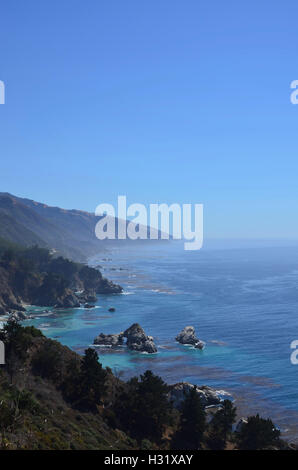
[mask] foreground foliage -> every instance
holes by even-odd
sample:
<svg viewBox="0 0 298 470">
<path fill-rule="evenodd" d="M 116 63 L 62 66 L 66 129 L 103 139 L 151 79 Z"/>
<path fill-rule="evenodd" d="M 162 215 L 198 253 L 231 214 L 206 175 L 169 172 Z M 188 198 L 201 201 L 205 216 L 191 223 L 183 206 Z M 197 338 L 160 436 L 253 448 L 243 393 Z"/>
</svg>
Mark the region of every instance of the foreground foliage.
<svg viewBox="0 0 298 470">
<path fill-rule="evenodd" d="M 265 420 L 257 416 L 249 417 L 238 432 L 233 432 L 233 425 L 236 419 L 236 409 L 229 400 L 224 401 L 218 410 L 210 416 L 203 407 L 195 387 L 186 395 L 180 410 L 175 409 L 169 399 L 169 387 L 161 378 L 149 371 L 125 383 L 115 376 L 109 368 L 103 368 L 94 349 L 88 348 L 82 357 L 56 341 L 47 338 L 38 330 L 33 327 L 23 327 L 11 319 L 0 332 L 0 340 L 4 342 L 6 347 L 6 365 L 0 367 L 0 448 L 5 449 L 173 449 L 181 450 L 237 448 L 246 449 L 286 448 L 286 444 L 280 440 L 280 432 L 269 419 Z"/>
</svg>

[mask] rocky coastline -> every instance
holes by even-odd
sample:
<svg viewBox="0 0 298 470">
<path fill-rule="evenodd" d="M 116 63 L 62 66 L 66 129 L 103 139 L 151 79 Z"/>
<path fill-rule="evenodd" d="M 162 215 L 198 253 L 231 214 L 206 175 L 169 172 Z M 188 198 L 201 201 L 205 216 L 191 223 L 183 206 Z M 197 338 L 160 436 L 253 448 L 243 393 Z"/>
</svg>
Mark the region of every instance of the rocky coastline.
<svg viewBox="0 0 298 470">
<path fill-rule="evenodd" d="M 25 304 L 59 309 L 76 308 L 81 306 L 92 307 L 97 300 L 97 295 L 114 294 L 119 294 L 123 292 L 122 287 L 103 277 L 99 270 L 61 257 L 55 257 L 46 249 L 35 247 L 30 248 L 20 248 L 4 251 L 0 260 L 0 316 L 13 315 L 21 317 L 21 313 L 26 314 Z"/>
<path fill-rule="evenodd" d="M 221 404 L 223 400 L 219 396 L 216 390 L 210 387 L 205 385 L 199 386 L 186 382 L 180 382 L 169 386 L 169 392 L 168 396 L 170 400 L 175 408 L 180 409 L 184 400 L 186 395 L 192 390 L 195 389 L 197 394 L 200 398 L 201 402 L 205 408 L 213 407 L 217 407 Z"/>
</svg>

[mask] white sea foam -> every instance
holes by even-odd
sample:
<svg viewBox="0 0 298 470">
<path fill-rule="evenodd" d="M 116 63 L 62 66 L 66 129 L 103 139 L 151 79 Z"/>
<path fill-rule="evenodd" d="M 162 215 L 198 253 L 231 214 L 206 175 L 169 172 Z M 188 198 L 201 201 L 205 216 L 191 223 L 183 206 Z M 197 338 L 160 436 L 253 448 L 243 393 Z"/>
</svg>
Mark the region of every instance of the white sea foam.
<svg viewBox="0 0 298 470">
<path fill-rule="evenodd" d="M 231 393 L 228 392 L 224 390 L 215 390 L 215 392 L 217 395 L 228 396 L 232 396 Z"/>
</svg>

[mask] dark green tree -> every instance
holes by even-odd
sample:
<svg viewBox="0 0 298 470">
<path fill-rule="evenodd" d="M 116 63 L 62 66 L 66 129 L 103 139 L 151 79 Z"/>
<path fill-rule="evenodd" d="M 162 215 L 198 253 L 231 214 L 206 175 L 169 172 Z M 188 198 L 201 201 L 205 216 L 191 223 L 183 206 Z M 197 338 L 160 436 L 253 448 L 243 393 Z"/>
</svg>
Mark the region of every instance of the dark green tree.
<svg viewBox="0 0 298 470">
<path fill-rule="evenodd" d="M 27 328 L 22 327 L 18 322 L 12 319 L 9 319 L 0 332 L 0 340 L 4 342 L 5 346 L 5 353 L 6 367 L 9 374 L 11 383 L 13 382 L 13 378 L 15 374 L 22 366 L 27 358 L 27 351 L 29 347 L 32 343 L 32 337 L 31 330 Z"/>
<path fill-rule="evenodd" d="M 170 421 L 170 414 L 172 408 L 167 396 L 169 388 L 167 384 L 158 376 L 147 370 L 140 378 L 137 388 L 137 397 L 135 423 L 138 434 L 143 439 L 153 439 L 157 442 L 160 442 L 166 426 Z"/>
<path fill-rule="evenodd" d="M 125 430 L 129 432 L 131 436 L 140 442 L 144 439 L 148 439 L 154 442 L 160 442 L 166 427 L 171 423 L 172 415 L 172 406 L 168 399 L 168 385 L 159 377 L 148 370 L 139 379 L 135 377 L 128 382 L 126 390 L 120 395 L 115 405 L 115 413 L 120 421 L 121 427 Z"/>
<path fill-rule="evenodd" d="M 98 354 L 93 348 L 89 348 L 85 350 L 85 354 L 82 360 L 81 369 L 79 376 L 78 395 L 77 406 L 84 410 L 96 410 L 96 405 L 100 404 L 106 389 L 105 381 L 106 382 L 107 373 L 98 360 Z"/>
<path fill-rule="evenodd" d="M 171 448 L 177 450 L 186 450 L 199 449 L 203 440 L 203 437 L 206 426 L 206 416 L 205 411 L 195 387 L 186 395 L 182 405 L 180 421 L 180 426 L 172 438 Z"/>
<path fill-rule="evenodd" d="M 207 442 L 210 448 L 216 450 L 220 450 L 225 448 L 228 436 L 232 431 L 232 426 L 236 419 L 236 415 L 237 411 L 233 404 L 230 400 L 224 400 L 221 408 L 217 411 L 212 420 L 209 426 L 209 434 Z"/>
<path fill-rule="evenodd" d="M 244 450 L 259 450 L 268 448 L 278 444 L 280 437 L 280 431 L 276 428 L 271 419 L 263 419 L 258 414 L 255 416 L 248 417 L 247 423 L 243 424 L 237 436 L 237 440 L 239 449 Z"/>
<path fill-rule="evenodd" d="M 58 380 L 61 374 L 62 356 L 61 350 L 56 342 L 50 340 L 46 340 L 44 344 L 37 351 L 34 355 L 32 359 L 32 367 L 35 374 L 40 376 L 54 381 Z"/>
</svg>

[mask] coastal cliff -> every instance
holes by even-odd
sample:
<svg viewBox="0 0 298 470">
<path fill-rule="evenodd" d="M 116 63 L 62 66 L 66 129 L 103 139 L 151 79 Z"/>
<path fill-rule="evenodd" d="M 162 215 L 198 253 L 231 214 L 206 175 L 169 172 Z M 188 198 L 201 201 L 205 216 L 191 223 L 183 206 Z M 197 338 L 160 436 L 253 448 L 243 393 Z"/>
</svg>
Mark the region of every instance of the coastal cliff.
<svg viewBox="0 0 298 470">
<path fill-rule="evenodd" d="M 25 248 L 19 246 L 9 245 L 3 241 L 0 245 L 0 314 L 16 311 L 25 311 L 23 303 L 41 306 L 47 306 L 59 308 L 70 308 L 79 307 L 81 302 L 95 301 L 97 294 L 121 293 L 123 288 L 103 277 L 99 270 L 66 259 L 62 257 L 55 257 L 46 249 L 37 247 Z"/>
</svg>

